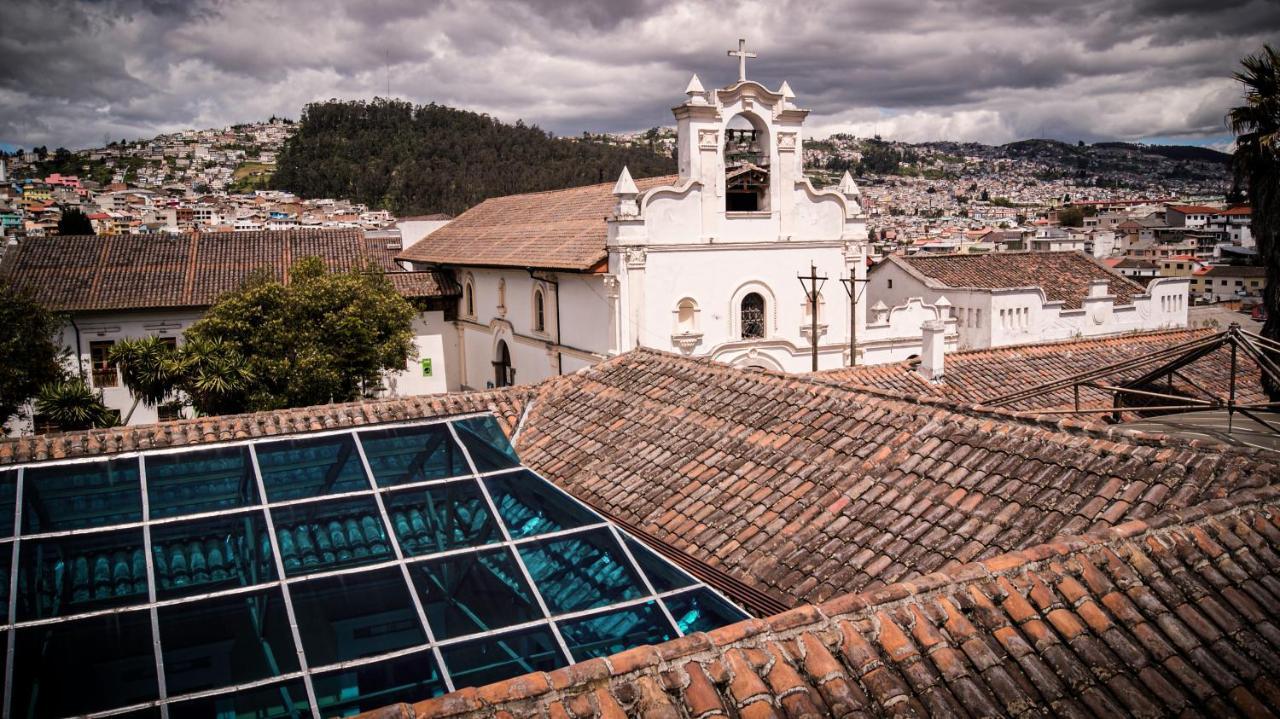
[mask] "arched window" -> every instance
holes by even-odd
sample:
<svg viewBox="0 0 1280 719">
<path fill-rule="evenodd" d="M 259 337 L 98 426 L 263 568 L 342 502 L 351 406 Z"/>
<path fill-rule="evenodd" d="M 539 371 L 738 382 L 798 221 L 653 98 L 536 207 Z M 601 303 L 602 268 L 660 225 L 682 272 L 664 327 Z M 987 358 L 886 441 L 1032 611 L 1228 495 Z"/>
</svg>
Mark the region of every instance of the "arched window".
<svg viewBox="0 0 1280 719">
<path fill-rule="evenodd" d="M 475 317 L 475 310 L 474 287 L 470 280 L 464 282 L 464 314 L 468 317 Z"/>
<path fill-rule="evenodd" d="M 740 114 L 732 118 L 725 127 L 724 154 L 726 189 L 726 210 L 732 212 L 768 211 L 770 168 L 770 153 L 767 130 L 763 124 L 749 116 Z"/>
<path fill-rule="evenodd" d="M 765 337 L 766 324 L 765 311 L 765 299 L 758 293 L 752 292 L 742 297 L 740 309 L 741 335 L 742 339 L 761 338 Z"/>
<path fill-rule="evenodd" d="M 499 340 L 496 350 L 496 356 L 493 362 L 495 376 L 494 387 L 504 387 L 512 385 L 514 382 L 515 369 L 512 367 L 511 358 L 507 344 L 504 340 Z"/>
<path fill-rule="evenodd" d="M 691 299 L 686 298 L 680 301 L 677 307 L 676 317 L 677 323 L 677 332 L 683 334 L 688 334 L 696 332 L 697 328 L 697 304 Z"/>
<path fill-rule="evenodd" d="M 538 332 L 544 332 L 546 328 L 545 325 L 544 299 L 543 291 L 539 288 L 534 291 L 533 303 L 534 329 Z"/>
</svg>

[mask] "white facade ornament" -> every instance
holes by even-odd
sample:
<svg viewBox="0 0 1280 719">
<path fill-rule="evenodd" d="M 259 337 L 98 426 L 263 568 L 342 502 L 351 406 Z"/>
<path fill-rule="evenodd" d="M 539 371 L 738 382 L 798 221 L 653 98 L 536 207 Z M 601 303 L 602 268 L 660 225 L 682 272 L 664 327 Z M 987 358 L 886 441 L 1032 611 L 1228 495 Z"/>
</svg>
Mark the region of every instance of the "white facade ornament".
<svg viewBox="0 0 1280 719">
<path fill-rule="evenodd" d="M 606 296 L 611 299 L 617 299 L 620 295 L 620 282 L 617 276 L 612 274 L 607 274 L 602 277 L 602 281 L 606 292 Z"/>
<path fill-rule="evenodd" d="M 613 195 L 618 198 L 615 213 L 618 217 L 634 217 L 639 215 L 639 210 L 636 200 L 639 191 L 630 174 L 628 169 L 625 165 L 612 191 Z"/>
<path fill-rule="evenodd" d="M 647 253 L 644 247 L 628 247 L 626 250 L 626 263 L 628 269 L 644 269 L 647 259 Z"/>
<path fill-rule="evenodd" d="M 791 109 L 795 107 L 793 102 L 796 96 L 788 82 L 784 80 L 778 92 L 783 98 L 782 104 L 782 109 Z"/>
<path fill-rule="evenodd" d="M 746 60 L 750 58 L 756 58 L 757 54 L 746 51 L 746 39 L 739 39 L 737 51 L 731 50 L 726 54 L 731 57 L 737 57 L 739 65 L 739 76 L 738 81 L 742 82 L 746 81 Z"/>
<path fill-rule="evenodd" d="M 694 73 L 684 93 L 689 96 L 689 104 L 702 105 L 707 104 L 706 91 L 697 75 Z"/>
<path fill-rule="evenodd" d="M 797 145 L 797 133 L 793 132 L 782 132 L 778 134 L 778 151 L 795 152 Z"/>
<path fill-rule="evenodd" d="M 700 129 L 698 137 L 699 143 L 699 147 L 703 149 L 717 149 L 719 145 L 719 135 L 718 131 L 711 129 Z"/>
</svg>

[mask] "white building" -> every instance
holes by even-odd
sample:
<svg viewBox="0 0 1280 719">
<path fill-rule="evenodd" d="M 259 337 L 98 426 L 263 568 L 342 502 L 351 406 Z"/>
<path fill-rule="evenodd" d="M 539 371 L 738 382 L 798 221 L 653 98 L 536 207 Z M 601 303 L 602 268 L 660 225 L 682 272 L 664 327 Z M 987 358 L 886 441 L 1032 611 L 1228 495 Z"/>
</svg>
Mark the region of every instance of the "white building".
<svg viewBox="0 0 1280 719">
<path fill-rule="evenodd" d="M 624 167 L 616 183 L 489 199 L 405 250 L 401 257 L 419 266 L 453 269 L 463 292 L 457 319 L 459 357 L 449 366 L 449 388 L 477 388 L 535 381 L 576 370 L 638 346 L 707 357 L 732 364 L 795 372 L 812 370 L 813 303 L 798 276 L 813 271 L 823 279 L 816 302 L 817 366 L 826 370 L 849 363 L 850 332 L 858 333 L 859 361 L 891 361 L 919 352 L 922 320 L 946 315 L 945 309 L 907 303 L 869 327 L 864 312 L 853 313 L 841 279 L 853 278 L 859 293 L 865 276 L 867 232 L 858 189 L 847 174 L 836 188 L 815 189 L 803 174 L 804 121 L 809 111 L 798 108 L 788 83 L 774 90 L 747 79 L 742 65 L 737 83 L 708 93 L 695 75 L 686 89 L 687 100 L 673 109 L 677 125 L 678 175 L 634 180 Z"/>
<path fill-rule="evenodd" d="M 418 356 L 410 359 L 404 370 L 387 374 L 385 390 L 389 395 L 415 395 L 446 391 L 443 368 L 456 336 L 445 317 L 452 315 L 459 290 L 448 276 L 437 272 L 403 272 L 393 259 L 398 246 L 353 230 L 314 230 L 303 232 L 244 232 L 27 238 L 5 252 L 0 278 L 31 290 L 44 305 L 66 317 L 60 342 L 68 354 L 69 370 L 84 377 L 91 388 L 101 391 L 105 405 L 126 417 L 134 401 L 115 366 L 106 361 L 111 346 L 120 339 L 158 336 L 180 342 L 183 331 L 202 316 L 221 294 L 234 289 L 255 270 L 266 269 L 279 279 L 292 262 L 306 256 L 320 257 L 334 271 L 345 271 L 376 263 L 401 294 L 416 301 L 420 309 L 412 327 Z M 173 418 L 164 408 L 138 405 L 129 424 L 142 424 Z M 15 433 L 30 432 L 33 426 L 29 418 L 8 423 Z"/>
<path fill-rule="evenodd" d="M 933 305 L 949 304 L 956 321 L 960 349 L 975 349 L 1117 334 L 1125 332 L 1187 327 L 1188 277 L 1154 278 L 1145 288 L 1080 252 L 1009 252 L 984 255 L 890 256 L 869 272 L 868 296 L 889 306 L 915 297 Z"/>
</svg>

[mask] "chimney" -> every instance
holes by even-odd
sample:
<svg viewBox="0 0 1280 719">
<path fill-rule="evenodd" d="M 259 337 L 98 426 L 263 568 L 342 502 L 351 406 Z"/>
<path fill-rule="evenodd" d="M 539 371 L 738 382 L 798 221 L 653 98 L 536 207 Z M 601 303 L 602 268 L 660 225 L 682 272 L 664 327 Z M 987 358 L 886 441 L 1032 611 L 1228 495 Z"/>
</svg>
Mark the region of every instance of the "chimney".
<svg viewBox="0 0 1280 719">
<path fill-rule="evenodd" d="M 943 379 L 944 371 L 944 357 L 946 325 L 944 320 L 926 320 L 922 326 L 923 334 L 922 349 L 917 370 L 925 379 L 931 382 L 939 382 Z"/>
<path fill-rule="evenodd" d="M 1090 298 L 1095 298 L 1106 297 L 1109 293 L 1109 282 L 1106 280 L 1092 280 L 1089 285 L 1088 296 Z"/>
</svg>

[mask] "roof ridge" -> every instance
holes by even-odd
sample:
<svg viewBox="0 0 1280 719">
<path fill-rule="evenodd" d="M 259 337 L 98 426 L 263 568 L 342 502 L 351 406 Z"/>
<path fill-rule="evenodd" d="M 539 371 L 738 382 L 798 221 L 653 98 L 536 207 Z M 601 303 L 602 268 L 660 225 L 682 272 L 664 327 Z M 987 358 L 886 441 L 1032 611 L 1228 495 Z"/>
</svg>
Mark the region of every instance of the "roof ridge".
<svg viewBox="0 0 1280 719">
<path fill-rule="evenodd" d="M 904 603 L 937 594 L 947 589 L 1029 572 L 1078 552 L 1100 547 L 1114 547 L 1146 537 L 1163 537 L 1170 533 L 1274 503 L 1280 496 L 1280 485 L 1240 491 L 1235 496 L 1210 501 L 1191 508 L 1162 513 L 1146 520 L 1133 520 L 1117 526 L 1080 535 L 1059 537 L 1029 548 L 963 564 L 872 590 L 845 594 L 818 604 L 806 604 L 766 618 L 749 619 L 706 632 L 700 632 L 654 645 L 644 645 L 606 657 L 589 660 L 547 672 L 534 672 L 481 687 L 468 687 L 410 705 L 392 705 L 359 716 L 369 719 L 376 717 L 439 717 L 479 712 L 513 702 L 531 700 L 573 687 L 590 688 L 622 677 L 713 658 L 733 649 L 755 649 L 764 641 L 796 639 L 811 632 L 840 631 L 836 623 L 889 611 Z"/>
</svg>

